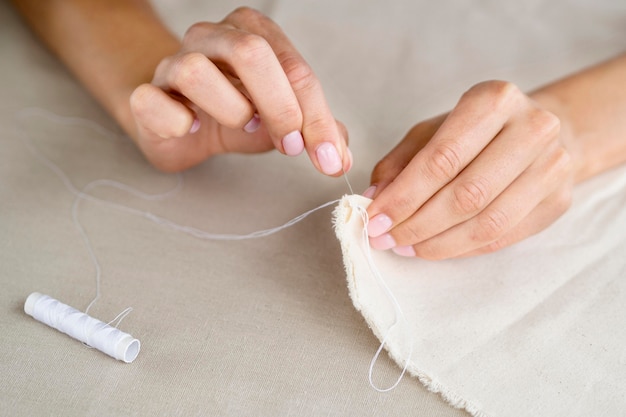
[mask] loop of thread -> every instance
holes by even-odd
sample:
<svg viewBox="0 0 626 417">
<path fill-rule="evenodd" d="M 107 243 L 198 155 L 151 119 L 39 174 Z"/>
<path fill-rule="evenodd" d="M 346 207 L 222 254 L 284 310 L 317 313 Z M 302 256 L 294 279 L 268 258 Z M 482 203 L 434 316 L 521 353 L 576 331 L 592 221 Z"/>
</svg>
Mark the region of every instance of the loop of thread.
<svg viewBox="0 0 626 417">
<path fill-rule="evenodd" d="M 38 293 L 32 293 L 27 299 L 24 306 L 25 312 L 37 320 L 116 359 L 129 363 L 134 361 L 140 351 L 140 342 L 129 334 L 122 331 L 88 315 L 49 296 Z"/>
<path fill-rule="evenodd" d="M 363 223 L 362 237 L 363 235 L 363 247 L 368 265 L 377 283 L 384 293 L 392 305 L 394 310 L 394 321 L 385 333 L 377 350 L 370 363 L 368 371 L 368 377 L 370 386 L 375 390 L 382 393 L 391 391 L 397 387 L 406 372 L 413 353 L 413 343 L 411 331 L 407 332 L 410 338 L 409 344 L 410 348 L 400 375 L 392 385 L 386 388 L 380 388 L 373 382 L 373 373 L 374 367 L 390 335 L 399 324 L 403 323 L 408 326 L 406 319 L 399 303 L 380 272 L 373 259 L 369 242 L 369 236 L 367 232 L 367 226 L 369 221 L 369 217 L 366 210 L 360 206 L 355 207 L 362 219 Z"/>
<path fill-rule="evenodd" d="M 32 154 L 58 177 L 66 188 L 75 197 L 72 207 L 72 221 L 82 238 L 95 270 L 95 295 L 83 313 L 47 296 L 52 302 L 42 301 L 33 292 L 25 305 L 26 312 L 38 320 L 79 340 L 88 346 L 98 349 L 117 359 L 132 363 L 139 351 L 139 341 L 111 326 L 113 322 L 117 321 L 116 327 L 133 310 L 129 306 L 108 324 L 92 318 L 87 313 L 100 297 L 102 269 L 90 239 L 78 216 L 80 202 L 84 200 L 101 204 L 121 212 L 145 218 L 155 223 L 200 239 L 211 240 L 239 240 L 260 238 L 274 234 L 299 222 L 315 212 L 338 202 L 339 200 L 330 201 L 299 215 L 282 225 L 245 234 L 221 234 L 209 233 L 199 229 L 178 224 L 172 221 L 144 211 L 93 196 L 90 192 L 99 187 L 111 187 L 147 201 L 161 201 L 173 196 L 181 190 L 183 185 L 183 178 L 181 174 L 176 175 L 177 182 L 173 188 L 162 193 L 148 194 L 120 182 L 108 179 L 96 179 L 79 190 L 61 168 L 44 155 L 32 141 L 24 127 L 24 142 Z M 29 116 L 40 116 L 62 125 L 80 126 L 90 128 L 110 139 L 119 137 L 115 133 L 87 119 L 60 116 L 43 109 L 29 108 L 18 112 L 17 117 L 18 123 L 23 126 Z M 128 354 L 116 355 L 115 350 L 119 344 L 117 340 L 123 334 L 136 341 L 136 351 L 129 361 L 125 360 Z M 39 308 L 35 310 L 29 307 L 35 299 Z M 74 325 L 80 323 L 82 331 L 78 331 Z M 95 331 L 85 332 L 86 326 Z M 49 309 L 46 313 L 39 310 L 40 308 Z"/>
<path fill-rule="evenodd" d="M 339 199 L 327 202 L 304 213 L 279 226 L 244 234 L 223 234 L 209 233 L 193 227 L 181 225 L 151 213 L 95 197 L 88 192 L 100 186 L 106 186 L 118 189 L 139 198 L 150 201 L 160 201 L 172 196 L 181 190 L 183 183 L 182 176 L 178 173 L 176 186 L 164 193 L 148 194 L 117 181 L 106 179 L 95 180 L 89 183 L 81 190 L 76 187 L 62 169 L 43 155 L 31 141 L 29 136 L 25 135 L 28 148 L 41 162 L 57 175 L 64 185 L 75 197 L 72 207 L 72 221 L 83 239 L 95 269 L 96 294 L 83 313 L 48 296 L 32 292 L 25 304 L 25 311 L 36 319 L 117 359 L 129 363 L 135 359 L 140 350 L 140 341 L 110 325 L 118 319 L 118 324 L 133 308 L 127 308 L 108 324 L 89 316 L 87 312 L 100 296 L 101 267 L 89 238 L 78 218 L 78 205 L 83 200 L 99 203 L 123 212 L 145 218 L 155 223 L 200 239 L 211 240 L 237 240 L 254 239 L 269 236 L 294 225 L 317 211 L 340 201 Z M 370 387 L 379 392 L 387 392 L 396 388 L 406 372 L 413 350 L 413 343 L 410 341 L 410 350 L 401 373 L 393 385 L 387 388 L 378 388 L 373 381 L 373 369 L 391 333 L 399 323 L 407 323 L 399 303 L 386 283 L 373 260 L 367 232 L 368 216 L 364 207 L 355 207 L 363 219 L 363 246 L 368 265 L 378 284 L 394 307 L 394 321 L 385 334 L 370 364 L 368 374 Z M 116 138 L 116 134 L 94 122 L 85 119 L 59 116 L 42 109 L 29 108 L 18 113 L 18 120 L 22 121 L 28 115 L 37 115 L 45 117 L 59 124 L 78 125 L 89 127 L 110 138 Z M 344 170 L 343 175 L 350 192 L 355 194 Z"/>
</svg>

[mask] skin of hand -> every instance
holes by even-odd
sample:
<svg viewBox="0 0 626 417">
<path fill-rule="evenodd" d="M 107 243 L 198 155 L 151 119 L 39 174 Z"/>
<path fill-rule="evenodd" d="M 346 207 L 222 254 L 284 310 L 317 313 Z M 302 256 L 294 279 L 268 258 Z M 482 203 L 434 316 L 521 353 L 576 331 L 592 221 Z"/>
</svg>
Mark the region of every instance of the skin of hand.
<svg viewBox="0 0 626 417">
<path fill-rule="evenodd" d="M 626 142 L 623 138 L 626 126 L 626 55 L 615 59 L 545 87 L 529 95 L 523 94 L 513 83 L 490 81 L 478 84 L 467 91 L 452 112 L 417 124 L 396 147 L 378 163 L 372 174 L 371 186 L 363 195 L 374 199 L 368 209 L 370 245 L 377 250 L 391 249 L 399 255 L 435 260 L 489 253 L 510 245 L 544 229 L 569 208 L 574 184 L 626 161 Z"/>
<path fill-rule="evenodd" d="M 191 26 L 184 36 L 180 50 L 175 54 L 164 58 L 157 67 L 152 82 L 140 85 L 132 94 L 130 100 L 132 113 L 137 125 L 137 144 L 153 164 L 167 171 L 175 171 L 195 165 L 212 155 L 227 152 L 261 152 L 275 148 L 286 155 L 295 156 L 306 150 L 315 167 L 324 174 L 337 176 L 350 169 L 353 160 L 347 145 L 347 133 L 343 125 L 335 121 L 325 99 L 320 83 L 309 66 L 293 46 L 277 24 L 259 12 L 249 8 L 238 8 L 219 23 L 202 22 Z"/>
<path fill-rule="evenodd" d="M 64 63 L 130 136 L 154 166 L 164 171 L 179 171 L 195 165 L 216 154 L 227 152 L 260 152 L 275 148 L 285 154 L 295 156 L 305 149 L 317 170 L 336 177 L 351 168 L 352 157 L 347 146 L 347 132 L 341 123 L 336 122 L 328 106 L 319 82 L 310 67 L 275 23 L 258 11 L 244 7 L 235 10 L 219 23 L 202 22 L 191 26 L 181 41 L 171 34 L 146 0 L 111 0 L 104 2 L 89 0 L 12 0 L 13 4 L 33 30 Z"/>
</svg>

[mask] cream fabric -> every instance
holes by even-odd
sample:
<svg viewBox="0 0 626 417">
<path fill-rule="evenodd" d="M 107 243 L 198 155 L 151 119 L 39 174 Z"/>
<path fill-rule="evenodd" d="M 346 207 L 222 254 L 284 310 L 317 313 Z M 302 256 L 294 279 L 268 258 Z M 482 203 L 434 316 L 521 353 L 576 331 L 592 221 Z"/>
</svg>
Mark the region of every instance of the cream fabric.
<svg viewBox="0 0 626 417">
<path fill-rule="evenodd" d="M 626 408 L 626 349 L 626 278 L 626 167 L 580 186 L 574 207 L 554 225 L 540 234 L 500 253 L 469 259 L 434 262 L 404 259 L 389 252 L 372 251 L 372 259 L 382 278 L 397 300 L 404 315 L 396 317 L 394 305 L 370 267 L 364 247 L 363 221 L 356 207 L 367 207 L 369 200 L 359 196 L 344 197 L 335 212 L 336 232 L 341 241 L 351 298 L 380 340 L 388 334 L 386 348 L 401 367 L 409 360 L 408 370 L 432 390 L 440 393 L 452 404 L 466 409 L 476 416 L 509 416 L 530 415 L 568 416 L 617 415 Z"/>
<path fill-rule="evenodd" d="M 352 305 L 346 285 L 340 247 L 332 232 L 330 209 L 318 213 L 293 228 L 263 240 L 242 242 L 205 242 L 158 227 L 152 223 L 93 203 L 82 203 L 78 216 L 92 239 L 103 268 L 102 298 L 90 312 L 99 319 L 111 319 L 127 306 L 135 307 L 120 328 L 141 340 L 143 350 L 131 365 L 120 363 L 42 325 L 23 313 L 23 301 L 33 290 L 45 293 L 82 310 L 94 295 L 93 267 L 70 219 L 72 196 L 52 173 L 37 161 L 24 145 L 13 115 L 24 107 L 39 106 L 59 114 L 84 117 L 116 130 L 115 124 L 28 31 L 6 2 L 0 2 L 0 324 L 0 415 L 127 416 L 162 415 L 281 416 L 412 415 L 449 417 L 467 415 L 428 391 L 414 378 L 405 378 L 395 391 L 382 395 L 369 388 L 366 369 L 379 343 Z M 245 3 L 263 10 L 281 25 L 318 74 L 335 115 L 349 127 L 355 166 L 348 176 L 357 193 L 367 188 L 370 169 L 415 122 L 451 108 L 462 92 L 476 82 L 492 78 L 508 79 L 528 90 L 561 75 L 606 58 L 626 48 L 626 4 L 621 0 L 462 1 L 254 0 Z M 219 156 L 184 174 L 185 188 L 172 200 L 149 203 L 110 189 L 99 189 L 97 195 L 209 231 L 241 233 L 279 225 L 298 214 L 347 193 L 344 180 L 325 178 L 314 170 L 306 157 L 292 158 L 272 153 L 254 156 Z M 79 187 L 97 178 L 112 178 L 149 192 L 160 192 L 174 185 L 175 178 L 152 170 L 126 138 L 108 140 L 88 129 L 58 126 L 35 118 L 27 129 L 42 152 L 62 168 Z M 607 204 L 580 229 L 575 252 L 606 253 L 607 263 L 590 258 L 588 268 L 598 268 L 598 280 L 610 279 L 625 263 L 614 254 L 614 237 L 592 234 L 599 223 L 601 231 L 621 215 L 616 204 Z M 179 35 L 196 20 L 218 20 L 244 1 L 156 0 L 158 9 Z M 545 286 L 572 270 L 562 251 L 533 254 L 525 266 L 551 271 Z M 383 354 L 374 374 L 381 386 L 397 377 L 398 367 Z M 462 380 L 474 390 L 505 382 L 472 375 Z M 487 270 L 512 254 L 474 260 L 476 271 Z M 509 412 L 529 416 L 531 402 L 512 401 Z M 419 331 L 416 344 L 422 352 L 438 341 Z M 454 328 L 456 317 L 435 317 L 435 310 L 426 319 Z M 463 275 L 449 273 L 450 294 L 463 284 Z M 602 398 L 603 388 L 592 374 L 589 387 Z M 520 400 L 537 387 L 521 384 Z M 545 381 L 546 394 L 560 389 L 553 381 Z M 596 372 L 616 372 L 618 364 L 596 368 Z M 620 410 L 599 409 L 595 415 L 618 415 Z M 453 352 L 430 350 L 428 355 L 445 356 Z M 426 269 L 420 279 L 436 276 Z M 453 265 L 443 264 L 441 275 Z"/>
</svg>

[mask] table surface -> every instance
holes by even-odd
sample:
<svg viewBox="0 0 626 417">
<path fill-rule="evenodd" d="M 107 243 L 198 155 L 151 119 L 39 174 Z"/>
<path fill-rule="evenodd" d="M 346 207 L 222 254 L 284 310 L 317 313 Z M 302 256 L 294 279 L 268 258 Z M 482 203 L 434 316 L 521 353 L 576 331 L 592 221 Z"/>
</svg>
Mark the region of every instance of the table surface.
<svg viewBox="0 0 626 417">
<path fill-rule="evenodd" d="M 4 333 L 0 341 L 0 414 L 16 416 L 37 415 L 389 415 L 466 416 L 423 388 L 417 380 L 408 377 L 392 392 L 380 395 L 369 386 L 366 372 L 379 343 L 350 303 L 340 251 L 332 230 L 330 209 L 321 210 L 292 228 L 259 240 L 225 242 L 200 240 L 102 204 L 81 202 L 78 214 L 102 267 L 102 296 L 89 313 L 108 321 L 129 305 L 134 309 L 120 327 L 141 340 L 142 350 L 134 364 L 122 364 L 40 324 L 23 313 L 23 302 L 32 291 L 45 293 L 83 310 L 95 292 L 94 268 L 70 215 L 74 197 L 57 177 L 29 149 L 24 139 L 26 133 L 40 152 L 62 169 L 78 188 L 100 178 L 114 179 L 151 194 L 165 191 L 176 185 L 176 176 L 155 172 L 123 136 L 111 139 L 87 127 L 63 125 L 33 114 L 23 128 L 15 122 L 18 111 L 34 106 L 61 115 L 87 118 L 119 133 L 119 129 L 51 54 L 38 43 L 6 2 L 0 4 L 0 283 L 0 323 Z M 297 2 L 256 0 L 246 3 L 267 13 L 283 27 L 320 77 L 335 115 L 349 127 L 355 164 L 349 178 L 356 192 L 366 189 L 371 168 L 415 122 L 450 109 L 465 89 L 485 79 L 506 79 L 527 90 L 625 50 L 626 7 L 622 1 L 503 1 L 382 2 L 307 0 Z M 311 208 L 347 193 L 344 179 L 322 178 L 304 156 L 289 159 L 274 152 L 255 156 L 229 155 L 217 157 L 183 174 L 184 187 L 175 197 L 154 203 L 108 187 L 93 191 L 97 196 L 211 232 L 240 233 L 276 226 Z M 178 34 L 196 20 L 219 20 L 240 3 L 223 0 L 209 2 L 161 0 L 156 6 Z M 385 357 L 377 365 L 378 378 L 393 380 L 400 370 Z"/>
</svg>

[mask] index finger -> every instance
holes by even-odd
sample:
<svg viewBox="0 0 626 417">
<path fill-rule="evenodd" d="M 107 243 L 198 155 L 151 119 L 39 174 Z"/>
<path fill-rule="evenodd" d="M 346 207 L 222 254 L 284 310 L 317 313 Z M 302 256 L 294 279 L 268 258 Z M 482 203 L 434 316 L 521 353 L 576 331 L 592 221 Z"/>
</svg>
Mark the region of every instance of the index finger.
<svg viewBox="0 0 626 417">
<path fill-rule="evenodd" d="M 480 84 L 466 92 L 426 146 L 416 154 L 403 171 L 387 186 L 381 191 L 368 208 L 369 221 L 368 232 L 371 237 L 378 237 L 406 220 L 471 163 L 503 128 L 508 120 L 513 108 L 517 105 L 515 85 L 503 82 L 495 84 L 491 82 L 486 90 L 486 84 Z"/>
<path fill-rule="evenodd" d="M 223 21 L 245 31 L 256 34 L 262 37 L 269 43 L 286 75 L 289 82 L 295 94 L 302 113 L 302 134 L 307 152 L 311 160 L 317 169 L 326 174 L 337 176 L 350 169 L 351 163 L 351 158 L 346 139 L 342 134 L 330 110 L 319 81 L 310 67 L 277 24 L 259 12 L 249 8 L 239 8 Z"/>
</svg>

